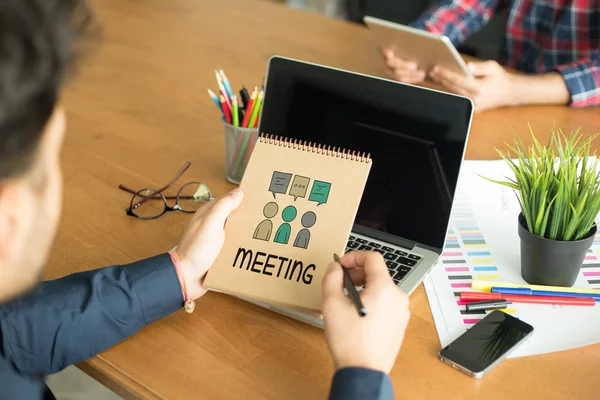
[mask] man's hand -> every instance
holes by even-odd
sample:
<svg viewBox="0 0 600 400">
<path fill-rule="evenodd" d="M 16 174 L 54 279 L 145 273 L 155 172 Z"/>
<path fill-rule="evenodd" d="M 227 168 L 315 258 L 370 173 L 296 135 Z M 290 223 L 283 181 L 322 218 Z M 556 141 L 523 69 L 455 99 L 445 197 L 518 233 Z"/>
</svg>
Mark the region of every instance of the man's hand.
<svg viewBox="0 0 600 400">
<path fill-rule="evenodd" d="M 391 369 L 401 346 L 410 315 L 408 307 L 408 298 L 394 283 L 390 276 L 383 258 L 379 253 L 358 251 L 345 254 L 339 261 L 346 267 L 353 268 L 350 272 L 355 285 L 364 285 L 364 290 L 358 292 L 367 311 L 366 317 L 360 317 L 351 299 L 344 294 L 343 287 L 344 277 L 342 267 L 336 262 L 331 263 L 323 280 L 322 312 L 324 316 L 326 340 L 333 357 L 336 369 L 348 367 L 363 367 L 388 373 Z"/>
<path fill-rule="evenodd" d="M 398 81 L 411 84 L 417 84 L 422 82 L 426 76 L 426 72 L 420 69 L 416 63 L 412 61 L 402 59 L 395 54 L 393 50 L 389 49 L 382 49 L 381 51 L 384 59 L 387 75 L 391 78 Z"/>
<path fill-rule="evenodd" d="M 226 195 L 214 201 L 209 202 L 197 210 L 182 237 L 177 250 L 188 293 L 192 299 L 197 299 L 206 293 L 203 283 L 205 275 L 216 259 L 221 250 L 225 239 L 224 226 L 229 214 L 240 205 L 243 198 L 242 189 L 236 189 Z"/>
<path fill-rule="evenodd" d="M 507 71 L 495 61 L 486 61 L 484 62 L 472 62 L 467 65 L 474 76 L 474 79 L 469 79 L 443 68 L 439 66 L 434 67 L 430 73 L 431 78 L 445 87 L 448 91 L 471 98 L 475 106 L 476 111 L 480 111 L 505 106 L 516 105 L 518 100 L 515 96 L 514 83 L 513 75 Z"/>
</svg>

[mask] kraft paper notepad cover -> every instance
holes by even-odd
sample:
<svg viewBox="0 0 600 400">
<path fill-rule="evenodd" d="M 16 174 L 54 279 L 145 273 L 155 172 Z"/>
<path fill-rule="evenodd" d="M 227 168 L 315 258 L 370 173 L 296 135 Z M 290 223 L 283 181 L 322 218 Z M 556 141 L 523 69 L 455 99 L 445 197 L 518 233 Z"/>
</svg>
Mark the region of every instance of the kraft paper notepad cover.
<svg viewBox="0 0 600 400">
<path fill-rule="evenodd" d="M 322 279 L 329 263 L 333 260 L 333 253 L 343 254 L 345 249 L 371 167 L 370 157 L 348 151 L 268 136 L 261 136 L 254 149 L 240 186 L 244 192 L 244 202 L 228 218 L 225 228 L 226 237 L 223 249 L 206 277 L 205 284 L 208 288 L 241 297 L 293 307 L 301 310 L 316 312 L 320 311 Z"/>
</svg>

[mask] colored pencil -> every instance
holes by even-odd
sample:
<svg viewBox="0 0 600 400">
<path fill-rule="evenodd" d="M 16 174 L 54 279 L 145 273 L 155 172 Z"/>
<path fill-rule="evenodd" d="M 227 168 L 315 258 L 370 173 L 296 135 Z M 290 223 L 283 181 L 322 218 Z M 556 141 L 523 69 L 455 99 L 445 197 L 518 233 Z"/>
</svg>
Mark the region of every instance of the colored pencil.
<svg viewBox="0 0 600 400">
<path fill-rule="evenodd" d="M 245 112 L 245 116 L 242 125 L 243 129 L 248 127 L 249 120 L 250 120 L 254 104 L 258 94 L 257 93 L 257 89 L 255 89 L 252 94 L 251 96 Z"/>
<path fill-rule="evenodd" d="M 545 291 L 549 291 L 569 293 L 581 293 L 598 294 L 598 291 L 593 289 L 575 288 L 570 287 L 538 285 L 516 284 L 505 282 L 486 281 L 476 280 L 472 280 L 471 288 L 486 291 L 490 291 L 492 287 L 513 288 L 526 288 L 534 290 Z"/>
<path fill-rule="evenodd" d="M 232 123 L 232 119 L 231 112 L 225 101 L 225 99 L 223 95 L 220 96 L 220 101 L 223 109 L 226 121 L 230 124 Z"/>
<path fill-rule="evenodd" d="M 246 167 L 247 162 L 241 162 L 249 159 L 250 153 L 248 147 L 251 140 L 251 134 L 243 134 L 243 139 L 241 144 L 241 148 L 235 161 L 235 168 L 234 173 L 239 176 L 243 175 L 243 169 L 241 169 Z M 262 99 L 264 94 L 261 92 L 256 100 L 252 101 L 252 110 L 250 119 L 245 127 L 250 128 L 253 127 L 260 108 L 262 103 Z M 249 113 L 248 110 L 246 113 L 246 119 Z"/>
<path fill-rule="evenodd" d="M 514 288 L 492 287 L 491 291 L 492 293 L 509 294 L 519 295 L 536 296 L 543 296 L 566 297 L 589 297 L 593 298 L 597 301 L 600 301 L 600 292 L 592 294 L 588 293 L 563 292 L 551 291 L 544 291 L 534 290 L 527 288 Z"/>
<path fill-rule="evenodd" d="M 215 70 L 215 75 L 219 89 L 221 95 L 223 95 L 231 111 L 231 107 L 232 107 L 230 99 L 230 96 L 225 87 L 223 83 L 222 78 L 218 71 Z"/>
<path fill-rule="evenodd" d="M 235 179 L 240 179 L 252 153 L 257 139 L 257 130 L 260 119 L 262 106 L 264 99 L 264 81 L 263 84 L 263 90 L 259 90 L 259 86 L 255 86 L 251 96 L 245 86 L 239 92 L 239 96 L 234 93 L 231 83 L 225 73 L 222 69 L 214 70 L 219 90 L 217 94 L 208 88 L 209 95 L 213 101 L 219 108 L 222 114 L 222 119 L 228 124 L 232 125 L 236 128 L 243 128 L 252 129 L 248 132 L 241 129 L 232 129 L 232 138 L 236 148 L 232 151 L 233 157 L 227 161 L 230 163 L 228 170 Z"/>
<path fill-rule="evenodd" d="M 235 95 L 233 95 L 232 100 L 232 112 L 233 124 L 235 127 L 239 127 L 239 120 L 238 107 L 238 103 L 237 96 Z"/>
<path fill-rule="evenodd" d="M 216 95 L 212 90 L 208 89 L 208 93 L 211 98 L 215 104 L 216 104 L 220 111 L 223 116 L 224 116 L 222 107 L 219 99 Z"/>
<path fill-rule="evenodd" d="M 245 134 L 240 133 L 237 139 L 236 147 L 234 155 L 231 160 L 230 170 L 233 171 L 237 168 L 237 162 L 239 162 L 240 157 L 243 145 Z M 252 108 L 257 95 L 256 90 L 255 90 L 252 95 L 248 104 L 249 108 L 245 111 L 245 115 L 243 121 L 241 125 L 242 128 L 247 128 L 248 123 L 251 115 L 251 108 Z"/>
<path fill-rule="evenodd" d="M 228 94 L 229 98 L 233 99 L 233 93 L 232 88 L 228 79 L 227 78 L 227 77 L 222 69 L 221 69 L 218 71 L 221 78 L 222 78 L 222 82 Z"/>
<path fill-rule="evenodd" d="M 254 127 L 254 125 L 257 120 L 258 114 L 261 107 L 264 96 L 264 92 L 262 91 L 261 91 L 252 109 L 252 114 L 250 118 L 250 120 L 247 126 L 250 127 Z"/>
<path fill-rule="evenodd" d="M 235 164 L 241 150 L 245 134 L 241 132 L 239 132 L 239 134 L 237 138 L 237 141 L 235 151 L 233 156 L 231 160 L 230 169 L 232 172 L 236 166 Z"/>
<path fill-rule="evenodd" d="M 245 163 L 247 164 L 249 160 L 255 146 L 257 138 L 257 130 L 253 130 L 250 136 L 249 141 L 246 152 L 245 159 Z"/>
<path fill-rule="evenodd" d="M 253 126 L 253 128 L 258 128 L 258 124 L 260 119 L 261 113 L 261 109 L 259 109 L 258 114 L 256 118 L 255 122 Z"/>
<path fill-rule="evenodd" d="M 218 86 L 220 87 L 222 84 L 222 79 L 219 73 L 215 69 L 214 73 L 215 71 L 215 75 L 217 82 Z"/>
<path fill-rule="evenodd" d="M 239 169 L 245 168 L 247 164 L 246 162 L 242 162 L 249 158 L 249 145 L 251 138 L 252 134 L 243 134 L 243 139 L 240 151 L 238 157 L 235 162 L 236 166 L 236 170 L 233 171 L 241 176 L 244 171 Z"/>
<path fill-rule="evenodd" d="M 230 111 L 231 111 L 232 107 L 232 105 L 228 95 L 222 83 L 220 83 L 219 86 L 220 93 L 224 98 L 228 106 Z"/>
<path fill-rule="evenodd" d="M 548 296 L 528 296 L 483 292 L 460 292 L 460 300 L 469 302 L 472 301 L 476 301 L 500 299 L 504 299 L 509 302 L 520 303 L 548 304 L 559 305 L 568 305 L 591 306 L 595 306 L 595 300 L 592 298 L 558 297 Z"/>
</svg>

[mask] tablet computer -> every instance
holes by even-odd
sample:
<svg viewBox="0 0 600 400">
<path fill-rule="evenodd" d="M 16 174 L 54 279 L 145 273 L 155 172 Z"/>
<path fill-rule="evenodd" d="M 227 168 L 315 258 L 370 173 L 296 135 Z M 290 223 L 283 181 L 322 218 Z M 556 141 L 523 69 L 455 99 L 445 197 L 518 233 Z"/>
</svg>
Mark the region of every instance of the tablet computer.
<svg viewBox="0 0 600 400">
<path fill-rule="evenodd" d="M 382 48 L 388 48 L 393 49 L 398 56 L 405 59 L 416 62 L 423 71 L 429 72 L 436 65 L 438 65 L 466 77 L 472 78 L 472 74 L 457 50 L 446 36 L 432 33 L 403 25 L 394 23 L 369 16 L 364 16 L 364 22 L 373 33 Z"/>
</svg>

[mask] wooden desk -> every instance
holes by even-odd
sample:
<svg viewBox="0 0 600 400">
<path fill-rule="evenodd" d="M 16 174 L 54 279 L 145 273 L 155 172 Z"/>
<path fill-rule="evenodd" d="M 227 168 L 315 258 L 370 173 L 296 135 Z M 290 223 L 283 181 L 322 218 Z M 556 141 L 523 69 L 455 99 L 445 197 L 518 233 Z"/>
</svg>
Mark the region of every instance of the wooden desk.
<svg viewBox="0 0 600 400">
<path fill-rule="evenodd" d="M 204 180 L 218 196 L 234 187 L 224 180 L 222 127 L 205 88 L 214 86 L 213 68 L 225 68 L 234 85 L 251 85 L 261 82 L 269 56 L 278 54 L 376 75 L 384 73 L 369 33 L 361 27 L 255 0 L 96 0 L 95 5 L 104 29 L 104 41 L 82 68 L 79 78 L 72 84 L 63 99 L 69 113 L 69 131 L 63 155 L 65 182 L 64 215 L 46 278 L 54 278 L 78 271 L 119 263 L 126 263 L 166 251 L 176 244 L 189 217 L 174 212 L 154 221 L 140 221 L 124 215 L 131 196 L 116 189 L 119 182 L 136 188 L 157 187 L 169 181 L 187 159 L 193 164 L 181 180 Z M 208 294 L 200 301 L 194 315 L 179 312 L 144 329 L 135 336 L 79 366 L 126 398 L 269 399 L 325 399 L 333 371 L 322 331 L 223 295 Z M 517 398 L 576 399 L 597 397 L 600 345 L 553 354 L 509 360 L 482 381 L 476 381 L 440 363 L 435 356 L 440 346 L 425 294 L 421 286 L 411 297 L 412 319 L 392 376 L 398 398 L 414 399 Z M 546 134 L 553 123 L 567 130 L 583 125 L 586 132 L 600 132 L 600 109 L 572 110 L 562 106 L 496 110 L 475 116 L 467 157 L 481 159 L 496 157 L 493 148 L 511 137 L 509 125 L 524 133 L 528 120 L 536 131 Z"/>
</svg>

